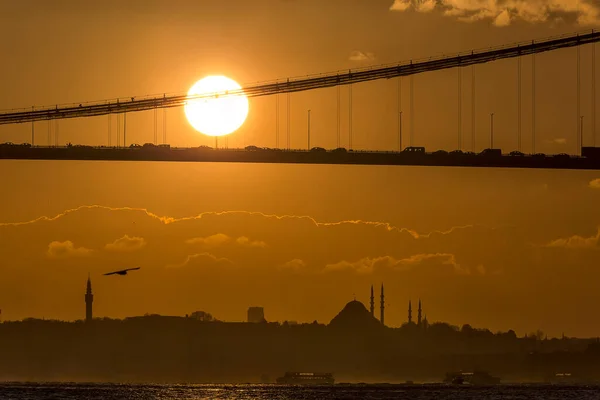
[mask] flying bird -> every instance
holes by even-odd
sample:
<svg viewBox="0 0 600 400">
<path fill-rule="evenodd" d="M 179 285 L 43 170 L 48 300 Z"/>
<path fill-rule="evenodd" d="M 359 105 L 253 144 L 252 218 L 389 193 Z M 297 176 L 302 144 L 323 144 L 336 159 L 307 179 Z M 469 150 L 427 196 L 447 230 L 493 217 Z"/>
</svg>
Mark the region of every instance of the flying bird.
<svg viewBox="0 0 600 400">
<path fill-rule="evenodd" d="M 112 272 L 104 274 L 105 276 L 112 275 L 127 275 L 128 271 L 139 270 L 140 268 L 141 267 L 138 267 L 134 268 L 130 268 L 122 270 Z"/>
</svg>

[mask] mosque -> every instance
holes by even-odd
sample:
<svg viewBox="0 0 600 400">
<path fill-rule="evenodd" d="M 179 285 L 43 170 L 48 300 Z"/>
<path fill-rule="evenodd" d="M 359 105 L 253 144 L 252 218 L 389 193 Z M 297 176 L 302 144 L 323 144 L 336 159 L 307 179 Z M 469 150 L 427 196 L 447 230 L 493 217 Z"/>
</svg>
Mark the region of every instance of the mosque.
<svg viewBox="0 0 600 400">
<path fill-rule="evenodd" d="M 380 315 L 378 320 L 375 315 L 375 298 L 373 285 L 371 285 L 370 302 L 370 311 L 366 308 L 364 304 L 356 300 L 349 302 L 331 321 L 329 325 L 334 328 L 360 329 L 364 330 L 377 329 L 385 326 L 385 303 L 384 286 L 382 283 L 380 297 Z M 410 299 L 408 303 L 408 316 L 407 325 L 411 325 L 424 330 L 428 328 L 429 324 L 426 315 L 422 319 L 422 304 L 419 298 L 416 324 L 412 318 L 412 304 Z M 86 316 L 85 321 L 89 324 L 93 319 L 93 302 L 94 296 L 92 290 L 91 278 L 88 276 L 85 296 Z M 263 319 L 265 314 L 261 314 Z"/>
<path fill-rule="evenodd" d="M 371 286 L 370 305 L 370 311 L 366 308 L 364 304 L 356 300 L 349 302 L 336 317 L 331 320 L 329 326 L 343 328 L 353 328 L 360 327 L 364 329 L 370 329 L 385 326 L 385 303 L 384 286 L 382 283 L 380 298 L 380 314 L 378 320 L 375 315 L 375 298 L 373 285 Z M 409 299 L 408 306 L 408 315 L 407 324 L 415 326 L 422 329 L 427 329 L 429 325 L 426 314 L 423 318 L 422 302 L 419 298 L 416 324 L 412 318 L 412 303 Z"/>
</svg>

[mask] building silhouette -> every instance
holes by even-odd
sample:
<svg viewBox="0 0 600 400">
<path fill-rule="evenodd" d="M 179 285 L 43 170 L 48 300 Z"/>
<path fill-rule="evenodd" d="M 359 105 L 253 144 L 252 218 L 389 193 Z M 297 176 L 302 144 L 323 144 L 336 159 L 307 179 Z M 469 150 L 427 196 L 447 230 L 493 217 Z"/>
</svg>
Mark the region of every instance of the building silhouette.
<svg viewBox="0 0 600 400">
<path fill-rule="evenodd" d="M 375 331 L 381 330 L 382 328 L 381 322 L 374 317 L 361 302 L 354 300 L 345 305 L 345 307 L 330 321 L 329 325 L 332 329 L 355 333 Z"/>
<path fill-rule="evenodd" d="M 416 326 L 423 329 L 427 329 L 429 325 L 426 314 L 423 313 L 422 302 L 420 298 L 418 304 L 418 305 Z M 413 301 L 409 300 L 408 305 L 408 325 L 413 324 L 412 315 L 412 302 Z"/>
<path fill-rule="evenodd" d="M 190 314 L 189 317 L 199 321 L 207 322 L 211 322 L 216 320 L 215 319 L 210 313 L 203 311 L 195 311 Z"/>
<path fill-rule="evenodd" d="M 262 307 L 249 307 L 247 313 L 247 322 L 250 323 L 261 323 L 266 321 L 264 317 L 264 308 Z"/>
<path fill-rule="evenodd" d="M 86 322 L 91 322 L 93 318 L 93 297 L 91 281 L 90 277 L 88 275 L 86 294 L 85 293 L 86 313 Z"/>
</svg>

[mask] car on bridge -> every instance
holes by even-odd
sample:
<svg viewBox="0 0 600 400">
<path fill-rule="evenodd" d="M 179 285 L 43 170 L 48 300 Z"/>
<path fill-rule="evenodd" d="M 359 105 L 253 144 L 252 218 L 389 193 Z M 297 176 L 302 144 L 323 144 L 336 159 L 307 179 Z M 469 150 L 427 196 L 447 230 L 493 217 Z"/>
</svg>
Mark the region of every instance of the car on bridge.
<svg viewBox="0 0 600 400">
<path fill-rule="evenodd" d="M 511 156 L 517 157 L 521 157 L 525 156 L 525 154 L 519 151 L 513 151 L 508 154 Z"/>
<path fill-rule="evenodd" d="M 561 153 L 553 156 L 553 159 L 562 160 L 560 161 L 565 161 L 570 160 L 571 156 L 565 153 Z"/>
<path fill-rule="evenodd" d="M 450 155 L 455 156 L 461 156 L 465 154 L 462 150 L 455 150 L 450 152 Z"/>
<path fill-rule="evenodd" d="M 447 156 L 449 153 L 447 151 L 443 150 L 438 150 L 434 152 L 431 154 L 434 156 Z"/>
<path fill-rule="evenodd" d="M 495 157 L 503 155 L 501 149 L 495 149 L 487 148 L 489 149 L 485 149 L 479 154 L 482 156 L 491 157 Z"/>
<path fill-rule="evenodd" d="M 8 142 L 0 144 L 0 147 L 17 147 L 21 148 L 23 147 L 30 148 L 31 146 L 31 144 L 30 143 L 26 143 L 16 144 L 12 142 Z"/>
<path fill-rule="evenodd" d="M 337 148 L 333 150 L 332 149 L 332 153 L 347 153 L 347 149 L 343 148 Z"/>
<path fill-rule="evenodd" d="M 404 153 L 425 153 L 425 147 L 407 147 L 401 152 Z"/>
<path fill-rule="evenodd" d="M 321 147 L 314 147 L 309 151 L 314 152 L 326 152 L 327 150 Z"/>
</svg>

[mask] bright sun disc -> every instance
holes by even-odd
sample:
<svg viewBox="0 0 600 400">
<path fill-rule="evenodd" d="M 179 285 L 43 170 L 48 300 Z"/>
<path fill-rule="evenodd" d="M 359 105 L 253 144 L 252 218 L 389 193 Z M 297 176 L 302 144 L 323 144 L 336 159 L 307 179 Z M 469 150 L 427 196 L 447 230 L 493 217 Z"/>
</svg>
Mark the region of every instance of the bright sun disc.
<svg viewBox="0 0 600 400">
<path fill-rule="evenodd" d="M 189 123 L 198 131 L 209 136 L 222 136 L 232 133 L 241 127 L 245 121 L 247 117 L 249 109 L 249 104 L 247 96 L 243 94 L 227 96 L 228 91 L 240 90 L 241 86 L 233 80 L 224 76 L 208 76 L 194 84 L 188 92 L 188 96 L 192 96 L 208 94 L 217 94 L 219 95 L 204 98 L 200 98 L 187 101 L 184 110 Z"/>
</svg>

